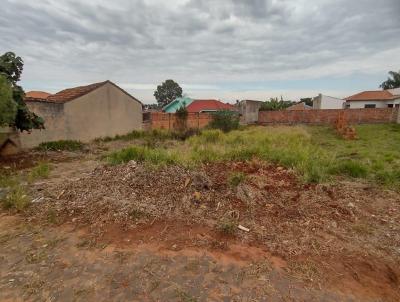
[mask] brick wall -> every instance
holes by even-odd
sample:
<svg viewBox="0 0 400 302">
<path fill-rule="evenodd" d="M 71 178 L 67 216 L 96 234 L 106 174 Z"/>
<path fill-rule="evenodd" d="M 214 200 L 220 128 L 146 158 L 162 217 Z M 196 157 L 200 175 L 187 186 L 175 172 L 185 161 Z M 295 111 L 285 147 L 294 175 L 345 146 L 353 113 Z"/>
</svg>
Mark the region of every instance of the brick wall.
<svg viewBox="0 0 400 302">
<path fill-rule="evenodd" d="M 293 111 L 289 110 L 273 111 L 259 111 L 259 123 L 262 124 L 331 124 L 335 122 L 341 112 L 343 113 L 350 124 L 375 123 L 387 123 L 396 122 L 399 109 L 389 108 L 373 108 L 369 109 L 340 109 L 310 110 L 297 110 Z"/>
<path fill-rule="evenodd" d="M 170 113 L 154 112 L 150 112 L 150 117 L 146 120 L 144 128 L 147 129 L 163 129 L 172 130 L 176 129 L 177 123 L 175 114 Z M 189 128 L 200 129 L 206 127 L 212 119 L 212 115 L 208 113 L 188 113 L 187 126 Z"/>
</svg>

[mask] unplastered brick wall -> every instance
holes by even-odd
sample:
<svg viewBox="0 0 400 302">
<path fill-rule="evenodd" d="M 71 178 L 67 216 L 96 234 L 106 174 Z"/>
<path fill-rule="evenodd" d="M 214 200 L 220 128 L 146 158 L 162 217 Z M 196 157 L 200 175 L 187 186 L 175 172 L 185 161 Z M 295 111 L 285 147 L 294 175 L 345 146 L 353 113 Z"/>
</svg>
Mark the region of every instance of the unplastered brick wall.
<svg viewBox="0 0 400 302">
<path fill-rule="evenodd" d="M 398 114 L 398 108 L 369 108 L 367 109 L 340 109 L 310 110 L 299 110 L 261 111 L 259 113 L 259 124 L 334 124 L 340 115 L 342 113 L 350 124 L 375 123 L 389 123 L 396 122 Z"/>
<path fill-rule="evenodd" d="M 172 130 L 176 129 L 177 125 L 177 119 L 175 114 L 169 113 L 156 112 L 152 112 L 148 124 L 148 129 L 163 129 Z M 187 128 L 200 129 L 206 127 L 212 119 L 212 115 L 208 113 L 188 113 L 187 124 Z"/>
</svg>

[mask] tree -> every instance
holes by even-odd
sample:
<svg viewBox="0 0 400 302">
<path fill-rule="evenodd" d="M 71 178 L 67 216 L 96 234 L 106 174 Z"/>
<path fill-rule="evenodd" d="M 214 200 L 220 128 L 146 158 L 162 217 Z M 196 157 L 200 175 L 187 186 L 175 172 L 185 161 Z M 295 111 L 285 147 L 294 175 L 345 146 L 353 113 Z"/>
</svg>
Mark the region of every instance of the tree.
<svg viewBox="0 0 400 302">
<path fill-rule="evenodd" d="M 15 119 L 17 112 L 17 105 L 13 99 L 13 93 L 12 88 L 8 81 L 4 76 L 0 75 L 0 127 L 3 126 L 14 125 Z"/>
<path fill-rule="evenodd" d="M 23 60 L 12 52 L 8 52 L 0 56 L 0 75 L 5 78 L 12 90 L 12 98 L 15 104 L 17 109 L 14 122 L 8 123 L 10 126 L 14 126 L 21 131 L 28 131 L 32 129 L 44 129 L 44 123 L 43 119 L 38 116 L 34 113 L 30 111 L 24 101 L 25 94 L 21 86 L 17 85 L 23 70 Z"/>
<path fill-rule="evenodd" d="M 400 88 L 400 69 L 399 72 L 391 71 L 389 71 L 389 75 L 388 79 L 381 84 L 380 87 L 385 90 L 387 89 Z"/>
<path fill-rule="evenodd" d="M 174 81 L 170 79 L 159 85 L 158 84 L 156 91 L 154 92 L 154 96 L 161 108 L 162 107 L 163 107 L 171 102 L 178 97 L 182 97 L 182 89 L 179 85 L 179 84 Z"/>
<path fill-rule="evenodd" d="M 282 97 L 281 98 L 278 102 L 278 98 L 270 98 L 270 100 L 268 101 L 263 102 L 260 109 L 262 111 L 270 111 L 281 110 L 289 107 L 295 104 L 296 104 L 296 102 L 290 101 L 284 101 Z"/>
</svg>

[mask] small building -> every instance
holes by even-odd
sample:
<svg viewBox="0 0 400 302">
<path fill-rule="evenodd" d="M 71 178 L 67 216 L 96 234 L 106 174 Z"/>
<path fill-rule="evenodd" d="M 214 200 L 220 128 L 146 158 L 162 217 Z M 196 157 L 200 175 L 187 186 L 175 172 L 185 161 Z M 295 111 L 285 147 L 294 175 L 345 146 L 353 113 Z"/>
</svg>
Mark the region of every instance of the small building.
<svg viewBox="0 0 400 302">
<path fill-rule="evenodd" d="M 194 100 L 188 97 L 180 97 L 178 98 L 166 105 L 162 108 L 162 111 L 168 113 L 174 113 L 179 109 L 182 107 L 186 107 L 191 104 Z"/>
<path fill-rule="evenodd" d="M 296 104 L 295 104 L 285 109 L 288 110 L 309 110 L 314 108 L 308 105 L 303 102 L 301 102 Z"/>
<path fill-rule="evenodd" d="M 396 108 L 400 106 L 400 88 L 395 89 L 384 90 L 370 91 L 365 91 L 361 92 L 346 98 L 345 108 L 351 108 L 349 109 L 358 108 L 392 108 L 396 107 Z"/>
<path fill-rule="evenodd" d="M 345 100 L 338 98 L 333 97 L 320 94 L 318 96 L 313 98 L 313 104 L 312 108 L 315 109 L 343 109 L 344 107 Z"/>
<path fill-rule="evenodd" d="M 110 81 L 67 89 L 61 91 L 43 98 L 26 97 L 25 101 L 30 110 L 44 119 L 45 125 L 45 130 L 33 130 L 29 133 L 24 132 L 20 134 L 20 139 L 22 148 L 29 148 L 37 146 L 40 142 L 63 140 L 78 140 L 83 142 L 87 142 L 96 138 L 126 134 L 133 130 L 138 130 L 142 128 L 142 103 L 134 97 Z"/>
<path fill-rule="evenodd" d="M 259 110 L 260 109 L 263 102 L 255 100 L 241 100 L 238 105 L 241 118 L 241 123 L 244 124 L 253 124 L 258 122 Z"/>
<path fill-rule="evenodd" d="M 188 112 L 191 113 L 211 112 L 222 111 L 232 111 L 236 110 L 234 105 L 228 103 L 224 103 L 218 100 L 210 99 L 206 99 L 208 100 L 194 100 L 186 107 Z"/>
</svg>

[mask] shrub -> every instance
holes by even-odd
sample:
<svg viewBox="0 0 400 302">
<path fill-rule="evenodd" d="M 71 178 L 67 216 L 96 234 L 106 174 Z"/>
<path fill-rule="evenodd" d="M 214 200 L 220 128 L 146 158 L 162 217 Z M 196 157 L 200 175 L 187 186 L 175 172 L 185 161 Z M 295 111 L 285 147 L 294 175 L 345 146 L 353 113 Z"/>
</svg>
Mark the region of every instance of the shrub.
<svg viewBox="0 0 400 302">
<path fill-rule="evenodd" d="M 178 110 L 177 109 L 175 114 L 176 118 L 176 128 L 179 132 L 181 131 L 185 131 L 187 127 L 187 124 L 188 112 L 185 106 L 181 106 Z"/>
<path fill-rule="evenodd" d="M 237 113 L 236 112 L 228 111 L 218 111 L 212 114 L 212 121 L 210 122 L 209 127 L 215 129 L 219 129 L 225 132 L 232 131 L 230 130 L 238 129 L 239 125 L 239 117 Z"/>
<path fill-rule="evenodd" d="M 230 186 L 235 187 L 236 187 L 245 180 L 246 176 L 243 172 L 233 172 L 229 174 L 228 178 L 228 182 Z"/>
<path fill-rule="evenodd" d="M 82 150 L 84 146 L 82 142 L 74 140 L 58 140 L 60 141 L 55 141 L 45 142 L 41 143 L 37 148 L 38 150 L 45 151 L 50 151 L 48 150 L 56 151 L 60 150 L 75 151 Z"/>
</svg>

